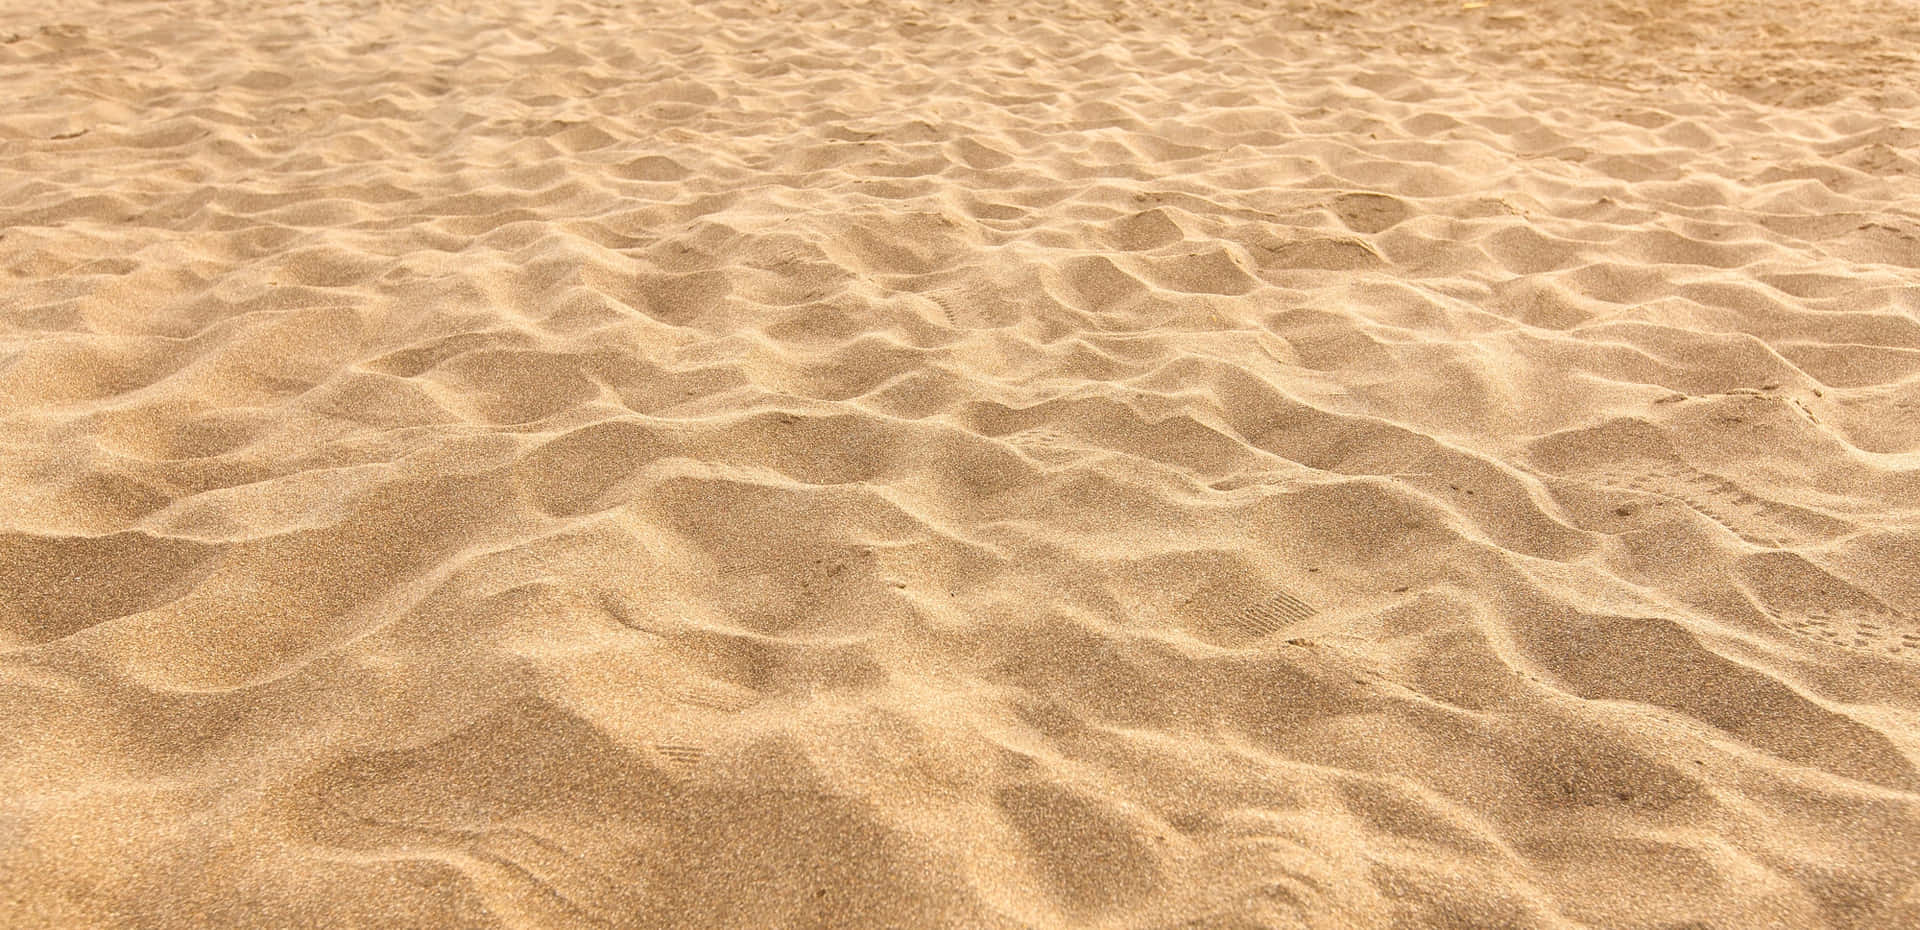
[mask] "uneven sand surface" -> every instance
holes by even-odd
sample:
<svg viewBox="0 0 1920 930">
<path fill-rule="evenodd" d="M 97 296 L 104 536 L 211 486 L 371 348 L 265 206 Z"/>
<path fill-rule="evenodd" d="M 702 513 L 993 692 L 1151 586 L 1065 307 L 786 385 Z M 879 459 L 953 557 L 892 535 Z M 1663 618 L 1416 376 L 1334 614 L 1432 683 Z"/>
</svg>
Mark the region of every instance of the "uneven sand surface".
<svg viewBox="0 0 1920 930">
<path fill-rule="evenodd" d="M 1691 2 L 857 3 L 0 3 L 0 927 L 92 928 L 1911 928 L 1920 915 L 1920 4 Z"/>
</svg>

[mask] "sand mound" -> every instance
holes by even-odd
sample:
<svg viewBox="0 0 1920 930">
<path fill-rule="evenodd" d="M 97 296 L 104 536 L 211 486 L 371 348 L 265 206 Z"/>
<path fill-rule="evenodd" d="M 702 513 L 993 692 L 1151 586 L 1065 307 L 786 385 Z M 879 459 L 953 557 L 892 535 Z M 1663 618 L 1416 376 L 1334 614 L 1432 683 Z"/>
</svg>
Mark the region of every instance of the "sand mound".
<svg viewBox="0 0 1920 930">
<path fill-rule="evenodd" d="M 614 927 L 665 928 L 1904 927 L 1920 924 L 1920 37 L 1912 4 L 1365 3 L 1016 5 L 992 3 L 77 3 L 0 16 L 0 600 L 0 925 L 10 927 Z"/>
</svg>

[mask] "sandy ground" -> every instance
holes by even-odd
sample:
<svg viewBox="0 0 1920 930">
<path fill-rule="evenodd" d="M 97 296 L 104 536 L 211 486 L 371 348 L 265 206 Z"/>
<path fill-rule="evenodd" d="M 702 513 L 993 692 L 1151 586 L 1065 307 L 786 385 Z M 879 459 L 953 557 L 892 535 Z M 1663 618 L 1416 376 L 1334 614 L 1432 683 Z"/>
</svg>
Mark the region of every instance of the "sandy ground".
<svg viewBox="0 0 1920 930">
<path fill-rule="evenodd" d="M 0 3 L 0 926 L 24 928 L 1669 928 L 1898 928 L 1920 922 L 1920 4 L 1897 3 L 933 3 Z"/>
</svg>

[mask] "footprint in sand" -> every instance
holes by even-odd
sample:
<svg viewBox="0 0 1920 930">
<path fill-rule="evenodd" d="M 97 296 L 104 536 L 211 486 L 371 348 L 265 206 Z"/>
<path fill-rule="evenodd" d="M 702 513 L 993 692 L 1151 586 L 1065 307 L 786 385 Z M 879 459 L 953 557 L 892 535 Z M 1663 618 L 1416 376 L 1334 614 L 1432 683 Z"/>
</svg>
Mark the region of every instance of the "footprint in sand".
<svg viewBox="0 0 1920 930">
<path fill-rule="evenodd" d="M 1920 659 L 1920 621 L 1873 594 L 1800 555 L 1789 553 L 1767 553 L 1743 559 L 1739 571 L 1746 588 L 1765 614 L 1778 626 L 1801 637 L 1839 647 L 1879 654 Z"/>
<path fill-rule="evenodd" d="M 655 750 L 676 766 L 683 769 L 697 768 L 706 757 L 708 751 L 703 747 L 688 743 L 664 742 L 654 744 Z"/>
<path fill-rule="evenodd" d="M 703 737 L 719 732 L 733 718 L 759 702 L 761 695 L 748 689 L 718 681 L 693 681 L 681 685 L 672 692 L 673 699 L 684 709 L 677 718 L 653 745 L 654 749 L 681 773 L 688 774 L 700 768 L 710 754 Z"/>
<path fill-rule="evenodd" d="M 1681 503 L 1746 541 L 1765 548 L 1778 548 L 1835 535 L 1848 528 L 1840 521 L 1818 513 L 1760 497 L 1733 482 L 1677 463 L 1649 463 L 1633 465 L 1613 465 L 1581 470 L 1574 476 L 1599 486 L 1654 495 Z"/>
<path fill-rule="evenodd" d="M 1087 453 L 1077 446 L 1073 438 L 1058 430 L 1035 428 L 1008 435 L 1004 440 L 1030 458 L 1049 463 L 1057 463 L 1081 457 Z"/>
<path fill-rule="evenodd" d="M 1842 648 L 1920 661 L 1920 631 L 1920 621 L 1889 610 L 1842 606 L 1795 612 L 1767 611 L 1769 617 L 1782 628 L 1802 637 Z"/>
<path fill-rule="evenodd" d="M 682 704 L 728 714 L 740 713 L 759 701 L 759 696 L 740 689 L 731 688 L 715 683 L 697 683 L 681 688 L 676 697 Z"/>
<path fill-rule="evenodd" d="M 1227 582 L 1204 588 L 1180 606 L 1189 627 L 1203 639 L 1223 645 L 1237 645 L 1268 637 L 1304 622 L 1317 615 L 1318 611 L 1311 604 L 1282 589 L 1252 590 L 1242 584 Z"/>
</svg>

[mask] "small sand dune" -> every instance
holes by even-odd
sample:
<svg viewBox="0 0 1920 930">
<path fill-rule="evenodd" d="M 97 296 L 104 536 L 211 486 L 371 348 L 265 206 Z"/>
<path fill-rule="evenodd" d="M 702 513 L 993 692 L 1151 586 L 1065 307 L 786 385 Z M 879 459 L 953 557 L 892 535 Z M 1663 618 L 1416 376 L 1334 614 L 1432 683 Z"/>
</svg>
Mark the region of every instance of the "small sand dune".
<svg viewBox="0 0 1920 930">
<path fill-rule="evenodd" d="M 1514 928 L 1905 928 L 1920 915 L 1920 4 L 1893 2 L 1110 2 L 132 2 L 0 3 L 0 879 L 0 925 L 9 928 Z"/>
</svg>

